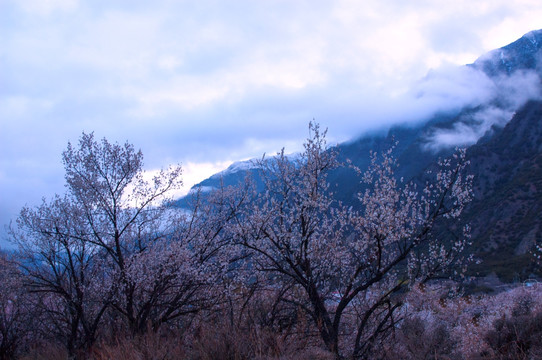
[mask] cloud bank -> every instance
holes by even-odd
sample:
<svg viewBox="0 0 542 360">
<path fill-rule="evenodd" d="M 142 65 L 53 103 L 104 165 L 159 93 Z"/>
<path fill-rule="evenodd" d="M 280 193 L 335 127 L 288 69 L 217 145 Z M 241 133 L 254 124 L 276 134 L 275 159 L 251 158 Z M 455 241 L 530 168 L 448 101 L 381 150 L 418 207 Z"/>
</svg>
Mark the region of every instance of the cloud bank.
<svg viewBox="0 0 542 360">
<path fill-rule="evenodd" d="M 472 145 L 489 132 L 495 127 L 503 127 L 513 116 L 516 110 L 531 99 L 542 99 L 542 91 L 540 75 L 535 71 L 518 71 L 508 76 L 502 76 L 495 79 L 489 79 L 483 72 L 468 68 L 470 72 L 477 72 L 480 78 L 471 83 L 471 92 L 478 94 L 475 101 L 465 105 L 471 108 L 475 108 L 481 106 L 481 108 L 462 116 L 451 128 L 438 128 L 428 135 L 426 148 L 437 151 L 441 148 Z"/>
<path fill-rule="evenodd" d="M 472 0 L 417 2 L 390 0 L 350 1 L 287 1 L 259 2 L 244 0 L 223 2 L 214 0 L 188 1 L 160 1 L 5 0 L 0 3 L 0 121 L 0 224 L 7 223 L 25 203 L 34 204 L 63 190 L 63 172 L 59 156 L 69 140 L 75 143 L 83 130 L 119 143 L 128 140 L 143 151 L 149 171 L 175 163 L 185 163 L 187 177 L 195 182 L 208 175 L 209 169 L 225 168 L 232 161 L 261 156 L 263 152 L 272 153 L 285 146 L 288 151 L 296 152 L 307 135 L 307 123 L 313 118 L 329 129 L 330 142 L 344 141 L 369 130 L 385 127 L 395 122 L 419 121 L 440 110 L 479 102 L 489 90 L 484 85 L 475 90 L 456 80 L 468 75 L 454 75 L 452 70 L 432 80 L 417 81 L 432 68 L 469 63 L 486 51 L 506 44 L 539 26 L 542 8 L 538 1 Z"/>
</svg>

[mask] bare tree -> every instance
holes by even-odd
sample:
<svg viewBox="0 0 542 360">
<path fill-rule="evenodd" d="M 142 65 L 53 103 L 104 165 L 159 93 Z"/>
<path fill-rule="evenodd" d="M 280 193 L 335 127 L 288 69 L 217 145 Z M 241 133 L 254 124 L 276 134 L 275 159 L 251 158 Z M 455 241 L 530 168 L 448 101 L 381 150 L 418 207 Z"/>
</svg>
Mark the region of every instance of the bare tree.
<svg viewBox="0 0 542 360">
<path fill-rule="evenodd" d="M 443 161 L 434 181 L 418 191 L 414 185 L 404 184 L 394 177 L 394 169 L 397 165 L 391 150 L 379 156 L 373 154 L 370 169 L 363 175 L 363 181 L 369 185 L 368 190 L 359 195 L 362 210 L 357 211 L 334 200 L 326 177 L 329 171 L 340 166 L 333 151 L 326 149 L 325 132 L 321 132 L 318 125 L 310 124 L 311 137 L 306 142 L 304 152 L 297 158 L 288 158 L 283 151 L 271 159 L 262 159 L 260 166 L 266 188 L 245 211 L 237 217 L 235 243 L 251 255 L 246 265 L 258 271 L 271 287 L 284 289 L 283 300 L 303 309 L 312 319 L 325 346 L 339 358 L 347 354 L 354 358 L 366 357 L 375 342 L 382 338 L 395 324 L 395 317 L 401 303 L 398 293 L 443 271 L 458 260 L 468 238 L 463 236 L 450 244 L 433 236 L 433 226 L 439 218 L 457 218 L 471 197 L 471 177 L 465 174 L 464 152 L 449 160 Z"/>
</svg>

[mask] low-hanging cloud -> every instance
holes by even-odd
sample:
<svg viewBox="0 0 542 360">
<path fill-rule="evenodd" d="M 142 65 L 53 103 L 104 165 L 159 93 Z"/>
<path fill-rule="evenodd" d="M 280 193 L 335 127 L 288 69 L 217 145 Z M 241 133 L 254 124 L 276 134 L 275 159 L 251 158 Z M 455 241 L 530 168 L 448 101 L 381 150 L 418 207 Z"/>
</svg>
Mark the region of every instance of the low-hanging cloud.
<svg viewBox="0 0 542 360">
<path fill-rule="evenodd" d="M 495 107 L 489 107 L 477 112 L 465 119 L 461 122 L 455 123 L 451 129 L 436 129 L 430 136 L 425 146 L 428 149 L 435 151 L 445 148 L 475 144 L 480 138 L 492 130 L 494 126 L 502 127 L 511 119 L 514 113 L 511 111 Z"/>
<path fill-rule="evenodd" d="M 495 127 L 503 127 L 513 116 L 516 110 L 529 100 L 542 98 L 542 90 L 540 76 L 535 70 L 523 71 L 517 71 L 509 76 L 505 75 L 494 78 L 488 78 L 481 70 L 473 69 L 469 70 L 478 74 L 480 78 L 471 80 L 471 93 L 479 95 L 472 98 L 477 100 L 465 105 L 473 110 L 464 115 L 450 128 L 438 128 L 432 131 L 427 137 L 426 148 L 437 151 L 443 148 L 459 146 L 466 146 L 474 144 L 483 136 L 489 132 Z"/>
</svg>

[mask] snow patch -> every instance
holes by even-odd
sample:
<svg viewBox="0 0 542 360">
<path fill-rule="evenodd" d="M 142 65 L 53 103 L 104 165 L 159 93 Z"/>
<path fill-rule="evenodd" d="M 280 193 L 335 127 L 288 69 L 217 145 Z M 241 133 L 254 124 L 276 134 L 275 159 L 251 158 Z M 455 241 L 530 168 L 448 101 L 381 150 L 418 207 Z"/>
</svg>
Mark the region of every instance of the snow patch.
<svg viewBox="0 0 542 360">
<path fill-rule="evenodd" d="M 218 178 L 233 174 L 242 171 L 247 171 L 252 169 L 256 169 L 258 167 L 255 159 L 252 159 L 248 160 L 235 162 L 232 164 L 226 169 L 222 171 L 211 176 L 211 178 Z"/>
<path fill-rule="evenodd" d="M 226 169 L 211 176 L 210 178 L 214 179 L 237 173 L 237 172 L 248 171 L 256 169 L 260 167 L 259 163 L 260 159 L 253 158 L 253 159 L 235 162 Z M 286 157 L 290 162 L 296 162 L 303 161 L 302 153 L 293 153 L 291 154 L 287 154 Z M 272 159 L 276 159 L 278 155 L 271 157 L 265 157 L 264 161 L 268 161 Z"/>
</svg>

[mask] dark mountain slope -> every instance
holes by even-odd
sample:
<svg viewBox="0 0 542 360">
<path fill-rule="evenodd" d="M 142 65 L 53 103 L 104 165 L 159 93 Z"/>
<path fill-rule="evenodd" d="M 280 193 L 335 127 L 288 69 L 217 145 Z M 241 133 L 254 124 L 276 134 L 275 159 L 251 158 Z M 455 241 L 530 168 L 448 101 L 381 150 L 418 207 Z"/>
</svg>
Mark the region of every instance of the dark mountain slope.
<svg viewBox="0 0 542 360">
<path fill-rule="evenodd" d="M 477 269 L 483 273 L 494 270 L 501 277 L 511 280 L 516 276 L 524 277 L 536 269 L 531 268 L 529 250 L 535 242 L 542 240 L 542 101 L 531 101 L 524 106 L 503 129 L 499 130 L 488 142 L 476 144 L 468 149 L 468 156 L 471 162 L 471 170 L 475 177 L 475 199 L 465 214 L 465 220 L 471 224 L 475 252 L 484 260 L 484 264 Z"/>
<path fill-rule="evenodd" d="M 415 126 L 394 126 L 384 135 L 363 137 L 354 141 L 342 144 L 337 147 L 339 158 L 342 162 L 349 161 L 363 171 L 368 168 L 370 161 L 370 151 L 380 153 L 395 145 L 394 155 L 400 164 L 396 176 L 409 181 L 418 176 L 434 162 L 436 158 L 450 154 L 454 149 L 443 149 L 438 152 L 425 150 L 426 136 L 437 123 L 454 121 L 458 115 L 447 116 L 441 115 L 430 122 Z M 338 186 L 337 198 L 342 201 L 354 206 L 359 203 L 353 200 L 358 193 L 364 191 L 363 185 L 353 171 L 345 168 L 330 173 L 329 182 Z"/>
</svg>

